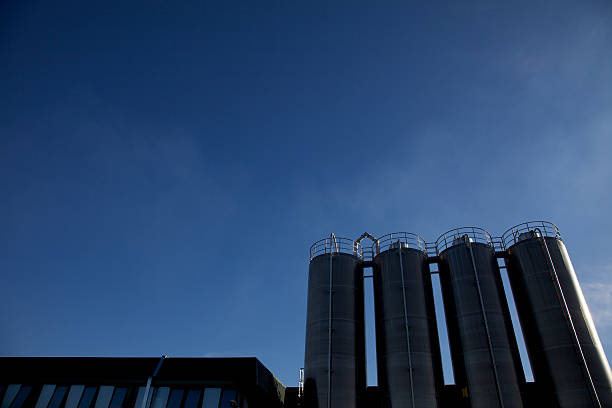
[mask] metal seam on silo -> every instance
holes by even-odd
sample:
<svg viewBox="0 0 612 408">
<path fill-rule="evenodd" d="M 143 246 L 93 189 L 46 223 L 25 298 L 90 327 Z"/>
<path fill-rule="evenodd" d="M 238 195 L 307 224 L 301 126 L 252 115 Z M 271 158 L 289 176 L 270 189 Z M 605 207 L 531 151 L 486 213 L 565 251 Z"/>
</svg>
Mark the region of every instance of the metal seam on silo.
<svg viewBox="0 0 612 408">
<path fill-rule="evenodd" d="M 478 295 L 486 333 L 487 337 L 489 351 L 494 374 L 496 383 L 496 389 L 501 408 L 505 407 L 504 406 L 503 400 L 500 387 L 500 383 L 498 373 L 492 345 L 491 337 L 486 314 L 484 307 L 484 302 L 482 296 L 481 289 L 472 248 L 471 243 L 467 235 L 463 237 L 470 253 L 472 266 L 473 268 Z"/>
<path fill-rule="evenodd" d="M 408 322 L 406 301 L 404 273 L 401 242 L 402 241 L 398 240 L 398 248 L 399 254 L 400 268 L 402 287 L 403 306 L 404 318 L 404 322 L 406 334 L 406 339 L 408 355 L 409 373 L 410 381 L 411 397 L 412 407 L 415 408 L 414 391 L 413 369 L 412 362 L 412 358 L 411 347 L 410 343 Z"/>
<path fill-rule="evenodd" d="M 533 231 L 539 233 L 538 239 L 543 244 L 542 249 L 546 251 L 547 258 L 551 267 L 550 271 L 555 288 L 562 304 L 564 313 L 566 317 L 566 320 L 572 333 L 574 341 L 578 351 L 590 386 L 592 394 L 598 407 L 601 408 L 602 406 L 593 381 L 581 346 L 580 341 L 573 322 L 560 282 L 559 282 L 555 267 L 549 250 L 542 232 L 539 228 L 535 228 Z"/>
</svg>

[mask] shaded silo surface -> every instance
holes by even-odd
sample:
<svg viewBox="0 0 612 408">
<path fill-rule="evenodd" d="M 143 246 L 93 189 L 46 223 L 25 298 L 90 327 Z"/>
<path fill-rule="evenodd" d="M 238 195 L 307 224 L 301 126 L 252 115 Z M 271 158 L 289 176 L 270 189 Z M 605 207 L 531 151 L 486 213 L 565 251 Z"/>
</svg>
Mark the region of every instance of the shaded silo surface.
<svg viewBox="0 0 612 408">
<path fill-rule="evenodd" d="M 305 402 L 309 408 L 352 408 L 360 406 L 359 400 L 366 387 L 366 364 L 363 271 L 360 246 L 351 240 L 343 238 L 337 238 L 333 236 L 317 242 L 311 247 L 311 257 L 309 269 L 307 316 L 304 375 L 305 381 Z"/>
<path fill-rule="evenodd" d="M 443 383 L 441 360 L 431 279 L 424 240 L 417 235 L 408 233 L 392 233 L 379 238 L 376 247 L 378 252 L 373 259 L 373 279 L 375 310 L 378 381 L 385 408 L 438 408 L 438 395 Z"/>
<path fill-rule="evenodd" d="M 436 244 L 439 255 L 439 269 L 455 382 L 462 390 L 462 395 L 468 397 L 471 408 L 487 408 L 498 407 L 511 408 L 523 406 L 521 391 L 524 381 L 520 358 L 502 282 L 491 238 L 487 231 L 473 226 L 449 231 L 438 238 Z"/>
<path fill-rule="evenodd" d="M 557 228 L 552 224 L 540 221 L 521 224 L 506 231 L 502 237 L 508 253 L 507 265 L 508 274 L 532 367 L 535 383 L 546 400 L 548 406 L 573 407 L 612 407 L 612 373 L 568 254 Z"/>
</svg>

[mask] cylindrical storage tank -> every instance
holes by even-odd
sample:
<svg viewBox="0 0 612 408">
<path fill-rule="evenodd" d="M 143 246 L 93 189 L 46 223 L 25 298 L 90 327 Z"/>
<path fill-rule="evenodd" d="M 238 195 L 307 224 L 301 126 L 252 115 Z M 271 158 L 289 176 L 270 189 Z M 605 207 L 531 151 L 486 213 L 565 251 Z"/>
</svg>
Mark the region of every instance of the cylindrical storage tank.
<svg viewBox="0 0 612 408">
<path fill-rule="evenodd" d="M 441 360 L 431 279 L 424 241 L 419 235 L 408 233 L 392 233 L 379 238 L 374 252 L 373 267 L 373 277 L 375 312 L 378 381 L 385 408 L 438 408 L 438 394 L 443 384 Z"/>
<path fill-rule="evenodd" d="M 508 253 L 507 265 L 509 278 L 530 360 L 535 382 L 549 407 L 612 407 L 612 373 L 565 246 L 555 225 L 547 222 L 538 221 L 521 224 L 511 228 L 503 234 L 502 239 Z"/>
<path fill-rule="evenodd" d="M 439 237 L 436 243 L 439 259 L 439 271 L 454 372 L 455 382 L 462 390 L 462 396 L 469 398 L 469 405 L 474 408 L 490 408 L 494 407 L 513 408 L 523 406 L 521 391 L 524 383 L 524 376 L 510 315 L 491 237 L 487 231 L 474 227 L 465 227 L 449 231 Z"/>
<path fill-rule="evenodd" d="M 344 238 L 335 238 L 332 233 L 331 237 L 317 242 L 311 246 L 308 288 L 304 377 L 304 395 L 307 408 L 354 408 L 360 406 L 360 399 L 366 389 L 366 366 L 363 271 L 361 247 L 352 240 Z"/>
</svg>

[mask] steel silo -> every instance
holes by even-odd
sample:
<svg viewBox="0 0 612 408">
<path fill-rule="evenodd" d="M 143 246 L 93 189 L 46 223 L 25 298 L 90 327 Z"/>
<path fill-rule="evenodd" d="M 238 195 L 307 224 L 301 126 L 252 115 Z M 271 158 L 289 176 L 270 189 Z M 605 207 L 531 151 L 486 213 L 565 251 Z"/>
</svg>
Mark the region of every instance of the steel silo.
<svg viewBox="0 0 612 408">
<path fill-rule="evenodd" d="M 378 239 L 373 261 L 373 277 L 375 312 L 378 380 L 385 408 L 434 408 L 438 406 L 438 392 L 443 384 L 441 360 L 430 271 L 425 250 L 425 242 L 419 235 L 402 232 L 385 235 Z"/>
<path fill-rule="evenodd" d="M 462 394 L 469 398 L 470 406 L 474 408 L 485 408 L 500 407 L 507 408 L 523 406 L 521 391 L 524 380 L 518 349 L 512 326 L 511 319 L 490 234 L 485 230 L 474 227 L 465 227 L 449 231 L 438 238 L 436 245 L 439 256 L 439 269 L 455 382 L 462 390 Z"/>
<path fill-rule="evenodd" d="M 309 408 L 350 408 L 359 407 L 359 400 L 366 388 L 366 366 L 363 271 L 361 247 L 351 239 L 337 238 L 333 236 L 314 243 L 310 250 L 305 357 L 304 373 L 305 381 L 305 400 Z"/>
<path fill-rule="evenodd" d="M 508 252 L 507 263 L 509 278 L 531 363 L 535 382 L 552 406 L 569 407 L 612 407 L 612 374 L 591 316 L 565 246 L 555 224 L 539 221 L 520 224 L 506 231 L 501 237 Z"/>
</svg>

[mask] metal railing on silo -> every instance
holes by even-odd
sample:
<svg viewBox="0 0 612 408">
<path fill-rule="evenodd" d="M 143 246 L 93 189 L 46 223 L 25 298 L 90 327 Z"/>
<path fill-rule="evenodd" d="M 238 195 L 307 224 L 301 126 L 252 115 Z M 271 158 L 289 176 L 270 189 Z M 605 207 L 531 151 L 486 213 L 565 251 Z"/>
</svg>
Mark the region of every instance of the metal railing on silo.
<svg viewBox="0 0 612 408">
<path fill-rule="evenodd" d="M 401 247 L 406 248 L 411 248 L 420 250 L 426 253 L 426 242 L 420 235 L 407 232 L 393 232 L 378 238 L 378 242 L 374 256 L 388 249 Z"/>
<path fill-rule="evenodd" d="M 448 231 L 443 234 L 435 241 L 436 251 L 438 255 L 447 248 L 464 242 L 463 240 L 467 238 L 469 242 L 482 243 L 494 247 L 494 241 L 489 232 L 484 229 L 477 227 L 460 227 Z"/>
<path fill-rule="evenodd" d="M 311 245 L 309 252 L 311 261 L 315 257 L 323 254 L 332 253 L 343 253 L 355 255 L 361 259 L 363 258 L 364 252 L 363 248 L 360 244 L 349 238 L 337 237 L 332 233 L 331 236 L 315 242 Z"/>
<path fill-rule="evenodd" d="M 511 246 L 520 241 L 534 237 L 540 237 L 540 236 L 561 239 L 561 235 L 556 225 L 546 221 L 532 221 L 519 224 L 512 227 L 503 233 L 501 239 L 504 249 L 508 249 Z"/>
</svg>

